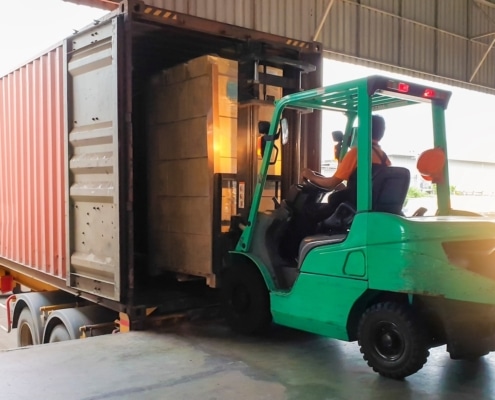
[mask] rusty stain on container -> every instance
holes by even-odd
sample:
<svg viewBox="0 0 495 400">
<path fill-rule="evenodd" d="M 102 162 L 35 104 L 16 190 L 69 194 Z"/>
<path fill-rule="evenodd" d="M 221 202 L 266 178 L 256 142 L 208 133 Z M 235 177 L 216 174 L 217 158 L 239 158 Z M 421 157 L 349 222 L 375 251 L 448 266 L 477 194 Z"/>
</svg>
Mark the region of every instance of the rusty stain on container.
<svg viewBox="0 0 495 400">
<path fill-rule="evenodd" d="M 63 48 L 59 46 L 0 79 L 0 256 L 14 262 L 60 278 L 65 278 L 66 253 L 65 244 L 65 193 L 66 181 L 64 169 L 64 103 L 63 80 Z"/>
</svg>

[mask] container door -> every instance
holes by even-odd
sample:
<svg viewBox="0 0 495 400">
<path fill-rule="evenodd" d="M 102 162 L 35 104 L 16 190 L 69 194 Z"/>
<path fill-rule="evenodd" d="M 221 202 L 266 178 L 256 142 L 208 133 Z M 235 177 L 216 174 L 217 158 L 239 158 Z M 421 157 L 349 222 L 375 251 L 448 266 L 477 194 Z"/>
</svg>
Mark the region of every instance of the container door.
<svg viewBox="0 0 495 400">
<path fill-rule="evenodd" d="M 65 42 L 66 54 L 66 103 L 67 111 L 66 158 L 68 175 L 67 198 L 68 224 L 67 228 L 68 264 L 67 285 L 80 291 L 115 300 L 120 300 L 120 277 L 119 270 L 120 262 L 119 213 L 121 205 L 119 201 L 119 171 L 118 167 L 119 127 L 118 97 L 119 79 L 118 69 L 119 53 L 117 46 L 121 22 L 120 18 L 114 18 L 70 38 Z"/>
</svg>

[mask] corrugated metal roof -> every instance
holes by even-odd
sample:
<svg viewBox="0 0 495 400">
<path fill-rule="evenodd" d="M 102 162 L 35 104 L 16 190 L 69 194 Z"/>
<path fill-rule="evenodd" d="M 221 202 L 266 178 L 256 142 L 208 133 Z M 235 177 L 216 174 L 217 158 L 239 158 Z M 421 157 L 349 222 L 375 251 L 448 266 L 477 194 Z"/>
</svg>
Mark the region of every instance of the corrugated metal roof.
<svg viewBox="0 0 495 400">
<path fill-rule="evenodd" d="M 469 21 L 468 38 L 476 38 L 482 36 L 485 38 L 485 43 L 490 41 L 486 39 L 490 36 L 495 32 L 495 9 L 491 9 L 475 3 L 471 3 L 468 9 L 469 15 Z"/>
<path fill-rule="evenodd" d="M 400 26 L 398 18 L 390 18 L 390 16 L 371 9 L 361 8 L 359 11 L 358 46 L 358 51 L 357 55 L 364 58 L 372 60 L 379 60 L 388 63 L 394 64 L 400 62 L 400 52 L 399 41 L 392 39 L 400 35 Z"/>
<path fill-rule="evenodd" d="M 356 4 L 346 3 L 337 1 L 331 10 L 326 23 L 324 24 L 322 34 L 318 40 L 324 42 L 326 46 L 340 52 L 345 52 L 352 55 L 357 55 L 358 51 L 358 39 L 355 33 L 357 31 L 358 19 L 357 11 L 358 7 Z M 326 2 L 319 1 L 320 7 L 317 8 L 318 21 L 323 15 Z"/>
<path fill-rule="evenodd" d="M 411 70 L 435 77 L 439 80 L 452 79 L 451 83 L 467 87 L 474 72 L 473 82 L 475 90 L 484 85 L 486 91 L 492 92 L 495 88 L 495 71 L 494 49 L 490 52 L 477 71 L 476 70 L 495 35 L 495 3 L 486 0 L 362 0 L 335 0 L 318 39 L 327 52 L 360 58 L 364 61 L 396 66 L 398 71 Z M 305 41 L 311 41 L 324 15 L 330 0 L 145 0 L 146 3 L 153 6 Z M 117 0 L 67 0 L 82 4 L 109 3 Z"/>
<path fill-rule="evenodd" d="M 423 71 L 427 71 L 434 74 L 437 72 L 435 66 L 435 32 L 425 27 L 409 22 L 403 22 L 401 25 L 401 38 L 399 44 L 398 44 L 401 49 L 401 53 L 400 62 L 396 65 L 408 68 Z M 404 44 L 412 41 L 416 45 L 410 46 Z"/>
<path fill-rule="evenodd" d="M 443 76 L 458 80 L 469 80 L 468 71 L 472 69 L 467 65 L 468 59 L 468 40 L 441 33 L 437 33 L 436 58 L 436 68 Z M 457 62 L 452 62 L 453 58 L 457 60 Z"/>
<path fill-rule="evenodd" d="M 451 0 L 449 1 L 442 1 L 438 3 L 438 9 L 437 26 L 439 29 L 454 33 L 465 37 L 468 35 L 469 17 L 467 10 L 469 4 L 467 0 Z"/>
<path fill-rule="evenodd" d="M 436 2 L 429 0 L 407 0 L 402 2 L 402 9 L 399 15 L 400 16 L 416 22 L 422 24 L 434 27 L 435 25 L 435 8 Z"/>
</svg>

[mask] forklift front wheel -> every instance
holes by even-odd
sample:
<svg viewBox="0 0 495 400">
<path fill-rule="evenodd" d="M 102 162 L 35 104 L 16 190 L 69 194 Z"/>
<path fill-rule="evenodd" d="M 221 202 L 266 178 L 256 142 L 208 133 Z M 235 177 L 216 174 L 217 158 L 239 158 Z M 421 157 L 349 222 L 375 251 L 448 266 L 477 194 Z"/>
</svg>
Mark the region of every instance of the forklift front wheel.
<svg viewBox="0 0 495 400">
<path fill-rule="evenodd" d="M 424 330 L 408 306 L 409 305 L 389 302 L 375 304 L 368 308 L 361 318 L 358 329 L 358 340 L 363 358 L 373 370 L 381 375 L 395 379 L 401 379 L 420 370 L 427 360 L 429 354 L 427 337 Z"/>
<path fill-rule="evenodd" d="M 224 315 L 231 328 L 235 331 L 244 334 L 261 334 L 267 330 L 271 322 L 272 318 L 270 310 L 270 300 L 268 290 L 260 272 L 254 266 L 248 265 L 235 265 L 225 269 L 222 276 L 221 297 L 221 301 Z"/>
</svg>

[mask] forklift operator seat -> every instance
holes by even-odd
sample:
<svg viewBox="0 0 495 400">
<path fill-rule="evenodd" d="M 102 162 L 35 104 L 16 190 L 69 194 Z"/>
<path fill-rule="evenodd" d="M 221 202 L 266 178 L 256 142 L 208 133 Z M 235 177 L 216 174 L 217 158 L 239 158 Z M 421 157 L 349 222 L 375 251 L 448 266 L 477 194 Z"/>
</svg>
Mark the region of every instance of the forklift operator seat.
<svg viewBox="0 0 495 400">
<path fill-rule="evenodd" d="M 373 177 L 372 202 L 372 210 L 375 211 L 397 214 L 402 214 L 402 210 L 407 194 L 410 182 L 410 172 L 407 168 L 390 166 L 385 168 L 380 168 Z"/>
<path fill-rule="evenodd" d="M 373 174 L 372 203 L 372 210 L 374 211 L 390 213 L 402 215 L 402 210 L 410 183 L 410 173 L 408 169 L 401 167 L 386 166 L 386 167 L 376 169 Z M 344 202 L 339 205 L 334 213 L 327 219 L 323 223 L 323 230 L 320 232 L 329 231 L 331 235 L 325 234 L 315 235 L 306 237 L 300 244 L 299 249 L 299 261 L 298 268 L 300 268 L 304 259 L 310 250 L 321 245 L 333 243 L 338 243 L 344 241 L 353 219 L 356 212 L 353 202 Z"/>
<path fill-rule="evenodd" d="M 373 170 L 372 203 L 372 211 L 376 211 L 402 215 L 402 210 L 410 183 L 410 173 L 408 169 L 402 167 L 382 166 Z M 339 205 L 334 213 L 321 224 L 320 231 L 325 231 L 329 229 L 334 232 L 343 232 L 347 231 L 352 223 L 355 214 L 356 200 L 354 194 L 354 201 L 345 201 Z"/>
</svg>

